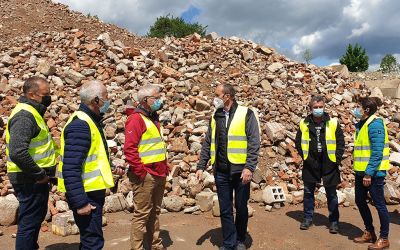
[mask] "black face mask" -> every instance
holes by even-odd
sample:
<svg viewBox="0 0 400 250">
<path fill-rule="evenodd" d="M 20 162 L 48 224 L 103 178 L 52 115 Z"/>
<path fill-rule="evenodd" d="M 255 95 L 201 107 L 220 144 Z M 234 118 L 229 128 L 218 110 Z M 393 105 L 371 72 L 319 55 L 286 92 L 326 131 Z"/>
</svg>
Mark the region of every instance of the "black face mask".
<svg viewBox="0 0 400 250">
<path fill-rule="evenodd" d="M 50 95 L 47 95 L 42 97 L 42 101 L 40 103 L 46 107 L 49 107 L 51 103 L 52 102 L 51 97 Z"/>
</svg>

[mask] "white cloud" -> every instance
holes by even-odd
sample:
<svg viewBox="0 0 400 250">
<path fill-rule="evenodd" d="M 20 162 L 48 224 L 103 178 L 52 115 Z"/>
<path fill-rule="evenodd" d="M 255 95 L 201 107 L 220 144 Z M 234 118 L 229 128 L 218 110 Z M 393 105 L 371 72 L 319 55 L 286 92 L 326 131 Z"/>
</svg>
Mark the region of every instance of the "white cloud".
<svg viewBox="0 0 400 250">
<path fill-rule="evenodd" d="M 343 8 L 343 12 L 344 16 L 346 16 L 352 18 L 356 21 L 360 21 L 363 15 L 362 1 L 360 0 L 351 0 L 351 1 L 350 5 L 346 6 Z"/>
<path fill-rule="evenodd" d="M 296 56 L 297 55 L 304 51 L 304 50 L 315 46 L 315 44 L 321 42 L 321 37 L 322 39 L 321 33 L 318 31 L 314 32 L 314 33 L 307 35 L 301 37 L 299 43 L 293 46 L 293 52 Z"/>
<path fill-rule="evenodd" d="M 397 63 L 400 63 L 400 54 L 393 54 L 393 55 L 396 59 Z"/>
<path fill-rule="evenodd" d="M 370 64 L 368 68 L 368 71 L 375 71 L 379 69 L 380 68 L 380 64 Z"/>
<path fill-rule="evenodd" d="M 363 23 L 361 27 L 357 29 L 353 29 L 351 35 L 346 38 L 350 39 L 348 38 L 358 37 L 362 35 L 366 32 L 370 30 L 370 25 L 367 23 Z"/>
<path fill-rule="evenodd" d="M 331 63 L 327 66 L 331 66 L 340 65 L 340 63 L 338 62 L 334 62 L 332 63 Z"/>
</svg>

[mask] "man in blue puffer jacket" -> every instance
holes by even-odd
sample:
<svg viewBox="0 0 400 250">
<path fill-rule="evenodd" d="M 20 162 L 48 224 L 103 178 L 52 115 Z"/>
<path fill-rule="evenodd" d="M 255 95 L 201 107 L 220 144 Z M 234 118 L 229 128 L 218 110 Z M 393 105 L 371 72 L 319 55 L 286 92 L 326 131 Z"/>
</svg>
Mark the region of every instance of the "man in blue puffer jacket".
<svg viewBox="0 0 400 250">
<path fill-rule="evenodd" d="M 354 239 L 355 243 L 375 243 L 367 247 L 371 250 L 384 249 L 390 246 L 388 238 L 390 218 L 386 205 L 384 195 L 384 188 L 386 172 L 390 167 L 389 160 L 389 145 L 387 128 L 382 119 L 374 115 L 378 107 L 381 103 L 380 99 L 371 97 L 360 98 L 360 107 L 354 110 L 354 115 L 361 120 L 356 125 L 356 133 L 354 149 L 355 191 L 355 199 L 361 216 L 364 222 L 365 228 L 363 235 Z M 378 212 L 381 226 L 379 239 L 377 239 L 374 229 L 371 212 L 367 203 L 368 191 Z"/>
<path fill-rule="evenodd" d="M 75 221 L 79 229 L 81 242 L 79 249 L 96 250 L 103 249 L 104 243 L 102 228 L 102 212 L 105 199 L 106 188 L 91 188 L 91 190 L 86 190 L 87 186 L 83 180 L 95 179 L 97 177 L 84 177 L 88 175 L 86 167 L 88 164 L 91 146 L 95 141 L 96 131 L 92 131 L 88 121 L 82 120 L 79 116 L 75 116 L 64 129 L 63 133 L 64 143 L 62 153 L 63 157 L 61 171 L 59 178 L 59 189 L 64 192 L 66 191 L 66 197 L 69 205 L 74 214 Z M 110 104 L 105 86 L 100 82 L 96 81 L 92 81 L 82 86 L 80 93 L 81 103 L 79 110 L 88 116 L 95 125 L 100 134 L 102 143 L 107 153 L 107 142 L 103 132 L 103 128 L 102 121 L 104 113 L 106 113 Z M 98 156 L 92 162 L 97 161 L 97 165 L 109 165 L 108 153 L 105 158 L 105 162 L 100 161 L 100 155 L 102 151 L 98 149 L 96 153 Z M 104 178 L 96 179 L 101 182 L 109 177 L 113 183 L 111 172 L 106 176 L 100 171 Z M 125 172 L 119 168 L 112 173 L 121 175 Z M 95 182 L 94 186 L 101 186 L 101 183 L 97 184 Z"/>
</svg>

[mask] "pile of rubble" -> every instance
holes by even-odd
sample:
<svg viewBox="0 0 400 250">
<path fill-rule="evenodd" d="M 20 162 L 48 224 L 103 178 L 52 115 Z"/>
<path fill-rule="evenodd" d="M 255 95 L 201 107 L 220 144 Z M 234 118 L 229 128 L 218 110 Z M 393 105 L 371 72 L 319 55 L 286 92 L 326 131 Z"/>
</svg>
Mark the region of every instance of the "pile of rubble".
<svg viewBox="0 0 400 250">
<path fill-rule="evenodd" d="M 400 79 L 400 73 L 398 72 L 382 73 L 384 72 L 378 71 L 375 71 L 371 72 L 358 72 L 350 73 L 350 78 L 355 81 L 365 81 L 384 80 L 389 80 Z"/>
<path fill-rule="evenodd" d="M 112 40 L 106 32 L 95 38 L 78 29 L 62 32 L 36 32 L 27 37 L 13 41 L 12 45 L 0 52 L 0 191 L 0 210 L 4 211 L 4 206 L 15 207 L 17 203 L 6 175 L 5 137 L 4 131 L 8 116 L 17 102 L 24 80 L 33 75 L 39 75 L 47 78 L 51 84 L 53 102 L 45 117 L 54 137 L 58 143 L 61 131 L 71 113 L 79 107 L 78 89 L 85 82 L 94 78 L 106 83 L 112 102 L 111 108 L 105 118 L 105 133 L 108 140 L 113 164 L 119 166 L 127 166 L 123 155 L 125 112 L 127 106 L 135 106 L 137 89 L 148 83 L 159 84 L 163 87 L 165 105 L 160 114 L 168 147 L 171 172 L 167 179 L 164 203 L 165 211 L 197 213 L 213 210 L 213 215 L 218 216 L 218 204 L 215 193 L 215 181 L 210 167 L 204 175 L 204 181 L 200 183 L 194 178 L 202 142 L 212 113 L 213 88 L 219 83 L 229 82 L 237 88 L 237 99 L 258 112 L 262 137 L 259 166 L 254 175 L 251 185 L 252 191 L 251 200 L 267 206 L 266 210 L 277 208 L 284 202 L 296 204 L 302 201 L 301 159 L 294 148 L 294 140 L 300 119 L 308 114 L 308 104 L 311 94 L 323 94 L 327 100 L 327 109 L 332 116 L 338 118 L 344 131 L 347 148 L 341 168 L 342 182 L 339 189 L 340 203 L 351 206 L 354 202 L 353 176 L 351 166 L 352 135 L 354 130 L 354 121 L 351 112 L 355 95 L 367 95 L 371 92 L 360 82 L 351 82 L 339 72 L 293 61 L 277 53 L 274 49 L 234 37 L 224 38 L 212 33 L 203 38 L 196 34 L 181 39 L 169 38 L 160 41 L 161 47 L 148 50 L 125 46 L 120 40 Z M 372 94 L 383 98 L 384 104 L 379 113 L 388 123 L 390 143 L 393 150 L 390 161 L 395 165 L 400 164 L 399 127 L 400 117 L 398 112 L 400 104 L 383 97 L 378 89 L 374 89 Z M 105 213 L 133 209 L 132 194 L 128 179 L 124 177 L 116 180 L 116 188 L 108 191 Z M 50 195 L 48 219 L 69 223 L 68 210 L 64 195 L 54 185 Z M 399 196 L 398 189 L 400 184 L 399 167 L 395 166 L 389 171 L 387 189 L 387 202 L 396 203 Z M 323 188 L 317 192 L 317 201 L 324 205 Z M 0 219 L 0 225 L 15 223 L 15 217 L 5 222 Z"/>
<path fill-rule="evenodd" d="M 128 30 L 109 23 L 103 22 L 96 16 L 89 14 L 85 15 L 79 12 L 71 10 L 66 5 L 49 0 L 29 0 L 25 1 L 15 0 L 9 0 L 5 1 L 0 1 L 0 15 L 1 19 L 0 28 L 0 48 L 8 48 L 15 37 L 22 37 L 29 36 L 32 32 L 45 31 L 55 31 L 60 32 L 77 28 L 92 36 L 97 36 L 102 33 L 108 32 L 113 39 L 118 39 L 130 46 L 135 46 L 139 48 L 145 48 L 158 47 L 161 43 L 159 39 L 153 39 L 146 37 L 137 36 Z"/>
</svg>

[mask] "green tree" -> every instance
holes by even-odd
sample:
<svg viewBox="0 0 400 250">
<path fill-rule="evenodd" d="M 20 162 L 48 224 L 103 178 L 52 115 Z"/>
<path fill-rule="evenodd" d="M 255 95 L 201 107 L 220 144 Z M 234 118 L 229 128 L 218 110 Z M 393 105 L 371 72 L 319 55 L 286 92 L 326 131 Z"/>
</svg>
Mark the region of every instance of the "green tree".
<svg viewBox="0 0 400 250">
<path fill-rule="evenodd" d="M 151 26 L 147 36 L 151 37 L 155 37 L 162 38 L 166 36 L 173 36 L 179 38 L 187 36 L 194 33 L 198 33 L 199 35 L 204 36 L 206 32 L 207 27 L 197 23 L 189 23 L 185 22 L 183 18 L 179 17 L 175 17 L 168 15 L 164 16 L 158 17 L 154 24 Z"/>
<path fill-rule="evenodd" d="M 380 65 L 380 70 L 385 73 L 396 72 L 399 70 L 399 64 L 398 64 L 396 59 L 393 55 L 389 54 L 386 54 L 382 59 Z"/>
<path fill-rule="evenodd" d="M 368 61 L 369 59 L 367 54 L 366 53 L 365 49 L 363 49 L 360 45 L 356 43 L 354 47 L 350 44 L 348 46 L 345 54 L 340 58 L 340 62 L 342 65 L 346 65 L 351 72 L 358 72 L 365 71 L 368 69 L 369 65 Z"/>
<path fill-rule="evenodd" d="M 303 58 L 307 65 L 308 64 L 309 64 L 313 58 L 313 56 L 311 50 L 307 48 L 304 52 L 303 54 Z"/>
</svg>

